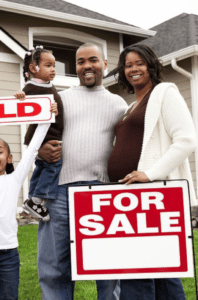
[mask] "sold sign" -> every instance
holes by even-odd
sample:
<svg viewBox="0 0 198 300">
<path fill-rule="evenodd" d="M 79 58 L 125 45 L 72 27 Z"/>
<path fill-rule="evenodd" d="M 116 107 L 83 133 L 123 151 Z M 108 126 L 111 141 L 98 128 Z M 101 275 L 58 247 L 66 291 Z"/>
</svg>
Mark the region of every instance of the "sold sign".
<svg viewBox="0 0 198 300">
<path fill-rule="evenodd" d="M 69 192 L 71 253 L 72 261 L 72 280 L 96 279 L 137 278 L 148 278 L 193 277 L 192 232 L 191 228 L 189 202 L 188 185 L 187 180 L 179 180 L 177 181 L 155 182 L 142 184 L 122 185 L 98 185 L 75 187 L 70 187 Z"/>
<path fill-rule="evenodd" d="M 51 105 L 54 101 L 53 95 L 41 95 L 39 96 L 27 96 L 23 102 L 19 100 L 14 97 L 0 98 L 0 125 L 18 124 L 27 123 L 43 123 L 41 122 L 50 123 L 55 122 L 54 114 L 51 113 L 50 110 Z"/>
</svg>

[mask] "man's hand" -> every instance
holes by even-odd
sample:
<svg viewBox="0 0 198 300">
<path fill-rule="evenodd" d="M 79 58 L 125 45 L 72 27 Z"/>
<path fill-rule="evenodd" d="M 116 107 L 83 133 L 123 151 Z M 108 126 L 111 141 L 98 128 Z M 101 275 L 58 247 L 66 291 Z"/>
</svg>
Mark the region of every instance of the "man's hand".
<svg viewBox="0 0 198 300">
<path fill-rule="evenodd" d="M 119 182 L 124 183 L 125 181 L 126 185 L 128 185 L 134 182 L 149 182 L 149 180 L 145 173 L 140 171 L 133 171 L 133 172 L 125 176 L 125 178 L 121 180 L 119 180 Z"/>
<path fill-rule="evenodd" d="M 39 149 L 38 153 L 39 157 L 46 161 L 46 162 L 51 163 L 57 162 L 61 157 L 62 148 L 61 146 L 62 142 L 60 141 L 55 140 L 51 140 L 47 142 Z"/>
</svg>

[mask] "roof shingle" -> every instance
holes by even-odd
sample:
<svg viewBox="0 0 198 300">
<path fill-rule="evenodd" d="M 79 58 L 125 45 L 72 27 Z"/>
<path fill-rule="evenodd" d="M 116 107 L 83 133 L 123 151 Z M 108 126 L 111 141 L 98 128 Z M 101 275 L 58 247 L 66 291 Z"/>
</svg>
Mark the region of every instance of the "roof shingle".
<svg viewBox="0 0 198 300">
<path fill-rule="evenodd" d="M 139 43 L 144 44 L 148 46 L 155 52 L 158 57 L 161 57 L 187 47 L 198 44 L 198 15 L 183 13 L 152 28 L 149 30 L 153 30 L 157 32 L 155 36 L 147 39 Z"/>
<path fill-rule="evenodd" d="M 5 2 L 9 2 L 30 6 L 45 9 L 58 12 L 70 14 L 88 18 L 93 19 L 114 23 L 126 25 L 134 27 L 138 27 L 133 25 L 129 24 L 123 22 L 98 13 L 84 8 L 70 3 L 62 0 L 52 0 L 54 1 L 48 0 L 33 0 L 35 1 L 29 0 L 5 0 Z"/>
</svg>

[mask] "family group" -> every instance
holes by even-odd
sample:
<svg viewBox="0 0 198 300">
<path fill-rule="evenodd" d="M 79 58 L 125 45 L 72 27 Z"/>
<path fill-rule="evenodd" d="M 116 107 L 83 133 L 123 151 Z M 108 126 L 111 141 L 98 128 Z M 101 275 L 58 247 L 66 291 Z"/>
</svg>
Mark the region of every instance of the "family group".
<svg viewBox="0 0 198 300">
<path fill-rule="evenodd" d="M 16 98 L 25 101 L 25 96 L 53 94 L 55 102 L 51 107 L 51 112 L 56 115 L 56 122 L 51 124 L 30 124 L 25 136 L 25 144 L 29 146 L 15 170 L 12 161 L 12 156 L 9 145 L 4 140 L 0 140 L 0 300 L 18 300 L 19 268 L 16 211 L 20 189 L 35 159 L 35 168 L 30 181 L 29 196 L 23 205 L 26 210 L 40 219 L 38 233 L 38 274 L 43 300 L 73 300 L 75 282 L 71 280 L 68 188 L 72 186 L 113 182 L 119 182 L 127 185 L 136 182 L 146 182 L 167 179 L 188 179 L 190 188 L 191 203 L 196 204 L 195 195 L 188 159 L 196 146 L 196 135 L 192 119 L 186 104 L 175 84 L 162 81 L 162 65 L 152 49 L 142 44 L 133 45 L 124 49 L 120 55 L 116 71 L 119 85 L 130 94 L 135 94 L 136 100 L 130 106 L 119 96 L 105 89 L 103 85 L 104 72 L 108 64 L 101 49 L 96 45 L 87 43 L 79 47 L 76 53 L 76 71 L 81 85 L 57 92 L 51 81 L 55 78 L 55 58 L 52 53 L 41 46 L 31 49 L 26 53 L 24 61 L 25 88 L 15 93 Z M 138 279 L 117 280 L 96 280 L 98 300 L 186 300 L 180 278 Z"/>
</svg>

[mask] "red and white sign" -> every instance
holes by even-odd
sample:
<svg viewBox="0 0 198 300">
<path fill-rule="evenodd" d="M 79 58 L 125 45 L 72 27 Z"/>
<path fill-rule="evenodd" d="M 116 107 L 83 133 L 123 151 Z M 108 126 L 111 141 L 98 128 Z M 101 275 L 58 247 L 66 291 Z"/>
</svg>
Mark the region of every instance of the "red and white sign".
<svg viewBox="0 0 198 300">
<path fill-rule="evenodd" d="M 27 96 L 23 102 L 19 100 L 14 97 L 0 98 L 0 125 L 7 125 L 29 123 L 55 123 L 55 116 L 50 111 L 51 104 L 55 101 L 53 95 L 40 95 L 38 96 Z"/>
<path fill-rule="evenodd" d="M 192 231 L 191 226 L 188 184 L 186 180 L 176 180 L 178 181 L 154 182 L 142 184 L 122 185 L 98 185 L 69 187 L 70 224 L 71 254 L 72 264 L 72 280 L 108 279 L 151 278 L 193 277 Z"/>
</svg>

